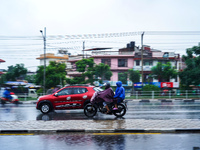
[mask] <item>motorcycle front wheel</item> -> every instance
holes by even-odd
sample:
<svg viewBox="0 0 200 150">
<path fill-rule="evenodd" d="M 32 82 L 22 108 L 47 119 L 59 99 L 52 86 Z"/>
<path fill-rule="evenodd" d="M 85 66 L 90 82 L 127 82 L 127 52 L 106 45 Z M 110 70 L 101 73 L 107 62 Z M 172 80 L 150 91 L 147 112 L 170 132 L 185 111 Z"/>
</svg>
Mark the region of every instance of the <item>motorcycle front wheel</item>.
<svg viewBox="0 0 200 150">
<path fill-rule="evenodd" d="M 116 117 L 121 117 L 125 115 L 126 113 L 126 107 L 122 104 L 118 104 L 118 110 L 114 110 L 113 113 Z"/>
<path fill-rule="evenodd" d="M 84 108 L 84 113 L 87 117 L 91 117 L 95 116 L 97 112 L 97 108 L 90 103 L 88 103 Z"/>
</svg>

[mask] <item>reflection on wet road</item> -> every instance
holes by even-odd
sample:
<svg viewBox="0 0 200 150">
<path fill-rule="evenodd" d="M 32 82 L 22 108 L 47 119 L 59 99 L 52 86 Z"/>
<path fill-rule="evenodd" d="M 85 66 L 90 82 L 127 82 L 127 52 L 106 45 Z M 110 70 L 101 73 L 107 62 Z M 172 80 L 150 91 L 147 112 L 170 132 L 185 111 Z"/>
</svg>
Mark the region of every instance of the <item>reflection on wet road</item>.
<svg viewBox="0 0 200 150">
<path fill-rule="evenodd" d="M 153 102 L 148 103 L 129 101 L 128 104 L 128 109 L 126 115 L 123 117 L 126 119 L 200 119 L 200 101 L 196 101 L 191 103 L 186 103 L 182 101 L 166 102 L 155 101 Z M 84 115 L 83 110 L 57 110 L 48 114 L 43 114 L 38 110 L 35 109 L 35 105 L 28 105 L 22 104 L 17 106 L 15 105 L 10 104 L 4 106 L 0 105 L 0 121 L 7 121 L 34 120 L 68 120 L 89 119 Z M 113 115 L 106 115 L 99 113 L 97 113 L 97 114 L 93 119 L 101 120 L 110 119 L 115 119 L 117 118 Z"/>
<path fill-rule="evenodd" d="M 0 141 L 2 149 L 10 149 L 14 150 L 25 149 L 34 150 L 36 149 L 41 150 L 45 150 L 49 149 L 54 150 L 63 150 L 70 149 L 77 150 L 81 149 L 94 150 L 99 150 L 103 149 L 108 150 L 141 150 L 139 149 L 146 150 L 200 150 L 200 134 L 122 134 L 110 135 L 104 134 L 100 135 L 90 134 L 72 134 L 54 134 L 48 135 L 50 134 L 42 135 L 18 135 L 12 136 L 4 135 L 0 135 Z"/>
</svg>

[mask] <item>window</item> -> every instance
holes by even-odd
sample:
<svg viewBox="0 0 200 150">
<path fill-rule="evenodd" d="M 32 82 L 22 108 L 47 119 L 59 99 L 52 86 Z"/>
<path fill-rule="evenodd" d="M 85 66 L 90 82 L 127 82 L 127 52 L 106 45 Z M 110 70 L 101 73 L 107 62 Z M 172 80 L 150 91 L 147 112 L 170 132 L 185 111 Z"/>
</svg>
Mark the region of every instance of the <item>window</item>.
<svg viewBox="0 0 200 150">
<path fill-rule="evenodd" d="M 93 91 L 100 92 L 98 91 L 102 91 L 104 90 L 98 87 L 92 88 L 95 90 Z"/>
<path fill-rule="evenodd" d="M 151 61 L 147 60 L 149 61 L 144 61 L 144 66 L 153 66 L 153 61 Z"/>
<path fill-rule="evenodd" d="M 101 63 L 106 64 L 110 66 L 111 66 L 111 59 L 101 59 Z"/>
<path fill-rule="evenodd" d="M 169 53 L 167 52 L 165 52 L 163 56 L 164 57 L 166 58 L 169 57 Z"/>
<path fill-rule="evenodd" d="M 118 67 L 127 67 L 127 59 L 118 59 Z"/>
<path fill-rule="evenodd" d="M 136 60 L 136 66 L 140 66 L 140 60 Z"/>
<path fill-rule="evenodd" d="M 85 88 L 74 88 L 74 94 L 80 94 L 88 92 L 87 91 L 87 89 Z"/>
<path fill-rule="evenodd" d="M 69 95 L 73 93 L 73 89 L 71 88 L 66 88 L 58 92 L 58 96 L 65 95 Z"/>
</svg>

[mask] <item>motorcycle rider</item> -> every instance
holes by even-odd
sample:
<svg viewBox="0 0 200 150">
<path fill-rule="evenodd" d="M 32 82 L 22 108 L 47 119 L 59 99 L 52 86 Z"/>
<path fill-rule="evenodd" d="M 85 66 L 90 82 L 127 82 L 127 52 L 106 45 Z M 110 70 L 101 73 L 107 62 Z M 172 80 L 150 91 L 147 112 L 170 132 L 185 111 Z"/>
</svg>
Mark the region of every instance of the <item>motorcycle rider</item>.
<svg viewBox="0 0 200 150">
<path fill-rule="evenodd" d="M 121 102 L 125 99 L 125 90 L 123 86 L 122 87 L 122 83 L 123 82 L 120 81 L 116 82 L 117 87 L 115 93 L 114 98 L 118 99 L 114 101 L 115 103 L 115 108 L 114 106 L 113 110 L 117 110 L 118 109 L 117 104 Z"/>
<path fill-rule="evenodd" d="M 103 104 L 107 110 L 107 112 L 105 113 L 109 114 L 110 112 L 110 110 L 107 104 L 113 102 L 113 99 L 114 93 L 111 87 L 110 88 L 110 83 L 106 83 L 102 86 L 105 86 L 105 90 L 104 91 L 96 92 L 94 93 L 91 99 L 91 103 L 96 102 L 104 101 L 103 102 Z"/>
<path fill-rule="evenodd" d="M 7 100 L 12 101 L 13 98 L 12 97 L 10 91 L 10 87 L 6 87 L 4 92 L 3 93 L 3 97 L 9 99 Z"/>
<path fill-rule="evenodd" d="M 106 83 L 105 86 L 105 90 L 104 90 L 106 94 L 105 95 L 103 98 L 104 100 L 103 104 L 107 110 L 107 112 L 105 113 L 109 114 L 110 112 L 110 110 L 107 104 L 114 101 L 113 100 L 114 93 L 111 87 L 110 88 L 110 83 Z"/>
</svg>

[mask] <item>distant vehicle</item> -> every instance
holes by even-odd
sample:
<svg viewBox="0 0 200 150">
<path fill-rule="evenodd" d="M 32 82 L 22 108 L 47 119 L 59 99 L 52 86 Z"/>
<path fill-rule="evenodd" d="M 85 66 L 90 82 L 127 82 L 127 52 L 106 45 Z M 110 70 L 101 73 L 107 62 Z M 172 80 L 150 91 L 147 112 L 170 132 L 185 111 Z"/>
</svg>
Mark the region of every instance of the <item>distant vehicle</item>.
<svg viewBox="0 0 200 150">
<path fill-rule="evenodd" d="M 14 94 L 16 93 L 11 92 L 10 94 L 12 98 L 12 100 L 9 99 L 4 97 L 1 97 L 1 104 L 11 103 L 16 104 L 20 104 L 23 102 L 20 102 L 17 95 Z"/>
<path fill-rule="evenodd" d="M 55 110 L 72 109 L 82 109 L 89 103 L 91 98 L 96 91 L 102 91 L 102 89 L 98 87 L 86 85 L 73 85 L 71 86 L 67 86 L 63 88 L 52 94 L 48 95 L 40 96 L 37 101 L 36 108 L 37 109 L 41 111 L 43 113 L 48 113 L 51 111 Z"/>
<path fill-rule="evenodd" d="M 2 86 L 5 87 L 10 87 L 12 92 L 14 92 L 18 97 L 22 98 L 26 97 L 30 97 L 34 98 L 38 97 L 37 92 L 36 94 L 36 90 L 40 88 L 41 86 L 33 84 L 34 83 L 29 83 L 26 81 L 8 81 Z"/>
<path fill-rule="evenodd" d="M 28 97 L 37 98 L 38 97 L 36 91 L 36 89 L 27 89 L 27 92 L 25 93 L 20 93 L 16 94 L 19 96 L 17 97 L 25 98 L 23 97 Z"/>
</svg>

